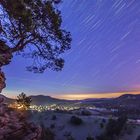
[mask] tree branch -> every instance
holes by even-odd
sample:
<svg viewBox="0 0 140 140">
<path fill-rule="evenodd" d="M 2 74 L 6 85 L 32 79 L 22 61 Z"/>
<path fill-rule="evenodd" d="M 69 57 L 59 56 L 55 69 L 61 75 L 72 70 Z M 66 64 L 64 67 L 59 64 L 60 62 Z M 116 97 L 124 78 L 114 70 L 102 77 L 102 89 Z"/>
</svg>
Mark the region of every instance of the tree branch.
<svg viewBox="0 0 140 140">
<path fill-rule="evenodd" d="M 25 42 L 23 41 L 26 39 L 22 38 L 17 44 L 14 48 L 10 48 L 10 52 L 12 53 L 23 50 L 26 45 L 31 42 L 35 40 L 35 38 L 30 39 Z"/>
</svg>

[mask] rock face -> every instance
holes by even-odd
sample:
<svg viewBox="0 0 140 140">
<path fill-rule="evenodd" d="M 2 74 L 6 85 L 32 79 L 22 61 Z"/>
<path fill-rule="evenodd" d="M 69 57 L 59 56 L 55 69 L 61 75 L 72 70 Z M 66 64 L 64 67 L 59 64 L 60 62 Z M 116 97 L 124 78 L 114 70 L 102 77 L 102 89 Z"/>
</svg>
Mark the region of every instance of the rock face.
<svg viewBox="0 0 140 140">
<path fill-rule="evenodd" d="M 5 43 L 5 42 L 0 40 L 0 93 L 4 87 L 5 89 L 6 84 L 5 83 L 5 79 L 6 81 L 4 74 L 1 70 L 1 67 L 10 63 L 11 62 L 12 54 L 11 52 L 10 54 L 9 48 Z"/>
<path fill-rule="evenodd" d="M 41 140 L 41 133 L 42 131 L 41 127 L 37 126 L 32 123 L 28 123 L 24 117 L 21 113 L 11 109 L 7 107 L 7 105 L 2 102 L 4 101 L 1 97 L 0 100 L 0 140 Z"/>
<path fill-rule="evenodd" d="M 27 122 L 26 118 L 24 117 L 22 113 L 17 111 L 18 110 L 13 110 L 8 107 L 7 106 L 3 101 L 5 100 L 2 98 L 0 98 L 0 140 L 42 140 L 41 136 L 42 134 L 42 129 L 41 127 L 36 125 L 32 123 Z M 5 82 L 6 79 L 4 74 L 1 70 L 1 67 L 5 65 L 7 65 L 11 62 L 12 54 L 9 50 L 10 50 L 8 46 L 4 43 L 6 42 L 0 40 L 0 93 L 4 87 L 5 88 L 6 85 Z"/>
<path fill-rule="evenodd" d="M 0 93 L 4 87 L 5 89 L 6 84 L 5 83 L 5 78 L 4 74 L 1 70 L 0 68 Z"/>
</svg>

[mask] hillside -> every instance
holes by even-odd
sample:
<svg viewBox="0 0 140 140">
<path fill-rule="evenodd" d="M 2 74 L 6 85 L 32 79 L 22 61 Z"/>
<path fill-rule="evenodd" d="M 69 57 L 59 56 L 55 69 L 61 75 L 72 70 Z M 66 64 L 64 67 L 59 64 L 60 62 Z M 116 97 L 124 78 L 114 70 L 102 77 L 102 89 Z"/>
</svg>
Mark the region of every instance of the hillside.
<svg viewBox="0 0 140 140">
<path fill-rule="evenodd" d="M 30 104 L 37 105 L 45 105 L 54 103 L 58 104 L 63 103 L 68 103 L 77 102 L 75 100 L 71 101 L 72 100 L 66 100 L 54 98 L 50 96 L 40 95 L 33 95 L 28 97 L 31 97 L 32 101 L 32 103 Z M 4 98 L 5 102 L 7 103 L 11 103 L 15 101 L 15 99 L 12 99 L 5 96 L 1 94 L 0 93 L 0 97 Z"/>
<path fill-rule="evenodd" d="M 54 98 L 50 96 L 38 95 L 34 96 L 30 96 L 32 100 L 32 104 L 37 105 L 46 105 L 52 103 L 57 103 L 57 104 L 61 103 L 74 102 L 74 101 L 60 99 Z"/>
<path fill-rule="evenodd" d="M 15 100 L 7 97 L 1 94 L 0 93 L 0 98 L 4 98 L 5 103 L 9 103 L 7 104 L 14 102 Z"/>
<path fill-rule="evenodd" d="M 100 106 L 105 106 L 107 104 L 115 105 L 116 107 L 116 105 L 133 106 L 140 106 L 140 94 L 135 95 L 133 94 L 126 94 L 119 97 L 115 98 L 107 98 L 95 99 L 97 98 L 92 99 L 92 98 L 90 99 L 80 100 L 82 104 L 83 103 L 94 104 Z M 67 100 L 54 98 L 50 96 L 40 95 L 33 95 L 31 96 L 30 96 L 32 100 L 32 104 L 37 105 L 46 105 L 51 103 L 55 103 L 59 104 L 64 103 L 74 103 L 78 101 L 74 100 Z M 6 103 L 11 103 L 15 101 L 15 99 L 12 99 L 5 96 L 1 94 L 0 93 L 0 97 L 3 97 L 4 98 Z"/>
</svg>

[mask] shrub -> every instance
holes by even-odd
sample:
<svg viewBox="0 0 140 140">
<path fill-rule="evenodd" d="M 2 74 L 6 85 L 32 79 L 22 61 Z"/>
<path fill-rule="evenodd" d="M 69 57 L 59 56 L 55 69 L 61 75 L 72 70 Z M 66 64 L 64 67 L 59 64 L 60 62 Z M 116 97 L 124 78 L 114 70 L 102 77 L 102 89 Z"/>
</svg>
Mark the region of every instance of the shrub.
<svg viewBox="0 0 140 140">
<path fill-rule="evenodd" d="M 30 109 L 29 108 L 32 101 L 30 97 L 27 97 L 25 93 L 22 93 L 18 95 L 16 101 L 18 105 L 18 108 L 24 110 Z"/>
<path fill-rule="evenodd" d="M 50 140 L 54 140 L 55 139 L 55 135 L 54 134 L 49 128 L 45 128 L 43 124 L 41 124 L 42 128 L 41 140 L 47 140 L 45 139 Z"/>
<path fill-rule="evenodd" d="M 97 124 L 99 120 L 97 118 L 96 120 L 95 118 L 94 123 Z"/>
<path fill-rule="evenodd" d="M 83 110 L 81 113 L 82 115 L 89 116 L 91 115 L 91 112 L 87 110 Z"/>
<path fill-rule="evenodd" d="M 140 140 L 140 135 L 139 135 L 136 140 Z"/>
<path fill-rule="evenodd" d="M 75 140 L 71 135 L 67 137 L 67 140 Z"/>
<path fill-rule="evenodd" d="M 133 127 L 128 125 L 129 126 L 125 127 L 125 130 L 128 135 L 132 135 L 133 131 Z"/>
<path fill-rule="evenodd" d="M 70 119 L 70 123 L 76 125 L 81 125 L 83 122 L 81 118 L 74 116 L 73 115 Z"/>
<path fill-rule="evenodd" d="M 100 128 L 104 128 L 104 124 L 102 123 L 100 123 Z"/>
<path fill-rule="evenodd" d="M 52 120 L 56 120 L 57 119 L 56 115 L 53 115 L 52 118 Z"/>
<path fill-rule="evenodd" d="M 52 129 L 56 128 L 55 127 L 55 124 L 51 124 L 50 127 Z"/>
<path fill-rule="evenodd" d="M 104 135 L 97 136 L 96 139 L 99 140 L 114 140 L 114 138 L 109 136 L 107 136 L 103 134 Z"/>
<path fill-rule="evenodd" d="M 88 140 L 94 140 L 94 137 L 89 136 L 85 139 Z"/>
<path fill-rule="evenodd" d="M 107 124 L 106 126 L 106 130 L 105 131 L 102 135 L 98 136 L 97 135 L 97 140 L 115 140 L 117 135 L 118 136 L 119 136 L 124 128 L 127 121 L 127 117 L 125 116 L 121 116 L 116 120 L 110 119 Z"/>
<path fill-rule="evenodd" d="M 103 121 L 101 122 L 106 123 L 106 120 L 104 119 L 101 120 Z"/>
<path fill-rule="evenodd" d="M 67 131 L 65 131 L 64 136 L 65 136 L 67 140 L 75 140 L 72 135 L 71 132 Z"/>
</svg>

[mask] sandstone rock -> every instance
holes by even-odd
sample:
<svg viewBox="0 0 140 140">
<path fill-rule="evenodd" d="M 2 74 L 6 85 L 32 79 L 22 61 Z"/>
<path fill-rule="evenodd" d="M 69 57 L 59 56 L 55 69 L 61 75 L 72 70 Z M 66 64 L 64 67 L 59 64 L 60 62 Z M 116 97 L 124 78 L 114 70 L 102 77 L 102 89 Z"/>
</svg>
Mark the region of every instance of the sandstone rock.
<svg viewBox="0 0 140 140">
<path fill-rule="evenodd" d="M 0 140 L 41 140 L 41 134 L 42 130 L 41 127 L 37 126 L 36 125 L 32 123 L 28 123 L 26 119 L 21 120 L 20 117 L 21 117 L 21 113 L 14 110 L 7 109 L 9 108 L 4 104 L 2 99 L 0 99 L 0 110 L 2 113 L 0 115 Z"/>
<path fill-rule="evenodd" d="M 5 78 L 4 74 L 1 70 L 1 67 L 10 63 L 11 62 L 12 54 L 11 52 L 10 54 L 9 48 L 5 43 L 4 41 L 0 40 L 0 93 L 4 87 L 5 89 L 6 84 L 5 83 Z"/>
<path fill-rule="evenodd" d="M 0 93 L 4 87 L 5 89 L 6 84 L 5 83 L 5 79 L 6 81 L 4 74 L 1 70 L 0 68 Z"/>
</svg>

